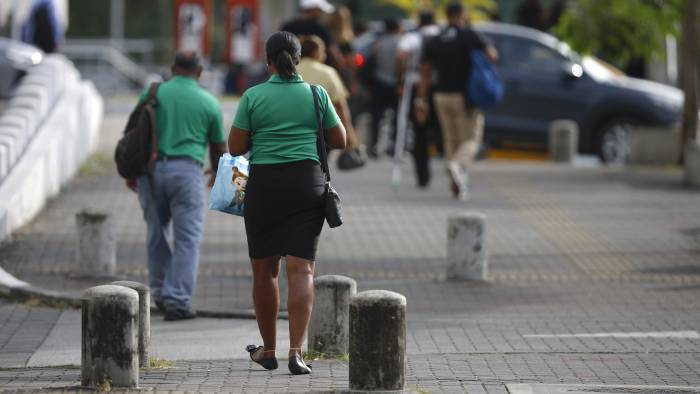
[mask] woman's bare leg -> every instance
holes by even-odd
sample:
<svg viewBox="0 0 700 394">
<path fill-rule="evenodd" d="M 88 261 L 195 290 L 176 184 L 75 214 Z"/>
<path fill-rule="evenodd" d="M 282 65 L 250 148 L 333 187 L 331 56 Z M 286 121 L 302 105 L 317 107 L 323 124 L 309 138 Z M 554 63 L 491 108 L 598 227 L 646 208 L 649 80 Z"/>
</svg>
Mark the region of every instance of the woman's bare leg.
<svg viewBox="0 0 700 394">
<path fill-rule="evenodd" d="M 252 357 L 257 360 L 264 358 L 268 358 L 275 357 L 276 341 L 276 325 L 279 309 L 279 297 L 278 280 L 280 256 L 273 256 L 268 258 L 256 259 L 252 259 L 253 281 L 253 299 L 255 308 L 256 318 L 261 336 L 263 340 L 264 349 Z"/>
<path fill-rule="evenodd" d="M 314 268 L 314 261 L 304 259 L 292 256 L 286 256 L 286 266 L 288 278 L 288 305 L 290 344 L 289 356 L 297 354 L 301 356 L 301 348 L 308 329 L 314 298 L 314 286 L 313 282 Z"/>
</svg>

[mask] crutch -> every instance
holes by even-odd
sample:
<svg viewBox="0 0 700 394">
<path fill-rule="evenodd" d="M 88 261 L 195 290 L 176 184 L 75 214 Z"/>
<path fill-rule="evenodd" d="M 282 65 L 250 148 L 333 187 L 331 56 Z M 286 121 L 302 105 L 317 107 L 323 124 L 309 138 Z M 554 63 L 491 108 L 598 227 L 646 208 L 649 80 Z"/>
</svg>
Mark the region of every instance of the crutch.
<svg viewBox="0 0 700 394">
<path fill-rule="evenodd" d="M 411 99 L 413 92 L 413 88 L 417 81 L 417 76 L 418 54 L 417 51 L 411 55 L 404 80 L 402 91 L 402 95 L 397 116 L 396 135 L 394 153 L 394 161 L 392 173 L 392 189 L 397 190 L 401 183 L 402 171 L 402 161 L 408 130 L 408 122 Z"/>
</svg>

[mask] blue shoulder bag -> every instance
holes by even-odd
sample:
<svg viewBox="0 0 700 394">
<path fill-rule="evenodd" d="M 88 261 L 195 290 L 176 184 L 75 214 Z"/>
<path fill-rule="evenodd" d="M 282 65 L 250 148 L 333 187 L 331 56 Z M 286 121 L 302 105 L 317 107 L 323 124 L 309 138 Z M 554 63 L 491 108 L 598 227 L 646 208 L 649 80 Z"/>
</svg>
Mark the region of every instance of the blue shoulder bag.
<svg viewBox="0 0 700 394">
<path fill-rule="evenodd" d="M 472 67 L 467 86 L 467 97 L 469 102 L 476 107 L 490 107 L 499 104 L 503 98 L 503 84 L 495 68 L 489 61 L 482 50 L 476 49 L 471 52 Z"/>
</svg>

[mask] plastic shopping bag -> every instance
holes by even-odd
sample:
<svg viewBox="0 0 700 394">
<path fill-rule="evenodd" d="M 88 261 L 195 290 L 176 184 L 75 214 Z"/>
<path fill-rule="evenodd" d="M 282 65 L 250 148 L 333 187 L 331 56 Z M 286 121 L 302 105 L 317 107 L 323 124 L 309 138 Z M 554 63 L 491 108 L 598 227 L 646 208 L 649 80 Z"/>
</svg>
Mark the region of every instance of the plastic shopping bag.
<svg viewBox="0 0 700 394">
<path fill-rule="evenodd" d="M 244 210 L 244 206 L 245 190 L 249 175 L 249 164 L 247 158 L 240 156 L 232 157 L 229 153 L 225 153 L 219 160 L 218 168 L 214 186 L 211 191 L 210 196 L 209 208 L 215 210 L 234 215 L 243 216 Z"/>
</svg>

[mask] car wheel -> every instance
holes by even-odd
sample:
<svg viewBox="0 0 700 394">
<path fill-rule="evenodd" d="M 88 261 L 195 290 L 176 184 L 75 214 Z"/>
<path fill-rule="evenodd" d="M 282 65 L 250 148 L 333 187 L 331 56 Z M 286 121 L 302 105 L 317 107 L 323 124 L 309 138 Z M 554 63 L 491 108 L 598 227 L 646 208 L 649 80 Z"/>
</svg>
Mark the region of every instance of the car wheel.
<svg viewBox="0 0 700 394">
<path fill-rule="evenodd" d="M 632 129 L 633 121 L 626 119 L 619 119 L 607 123 L 600 129 L 598 142 L 599 155 L 603 163 L 610 165 L 625 165 L 629 159 L 630 153 L 630 134 Z"/>
</svg>

